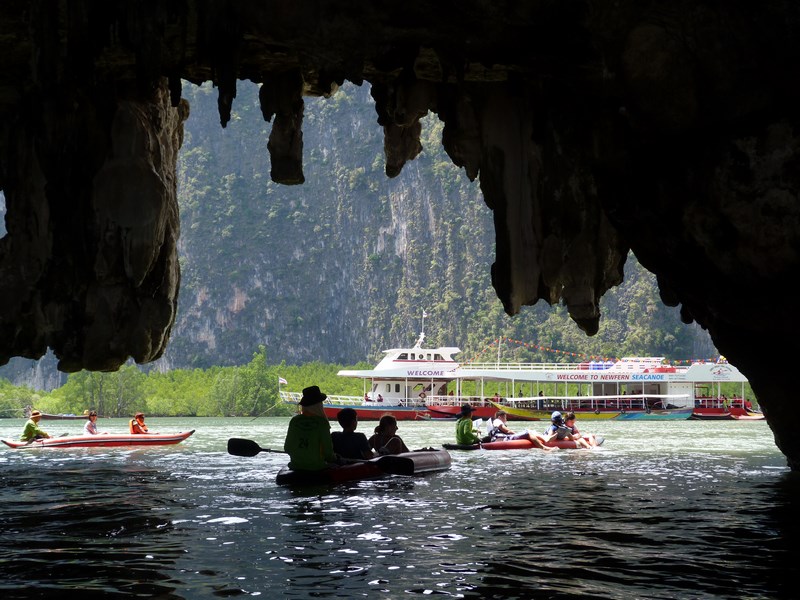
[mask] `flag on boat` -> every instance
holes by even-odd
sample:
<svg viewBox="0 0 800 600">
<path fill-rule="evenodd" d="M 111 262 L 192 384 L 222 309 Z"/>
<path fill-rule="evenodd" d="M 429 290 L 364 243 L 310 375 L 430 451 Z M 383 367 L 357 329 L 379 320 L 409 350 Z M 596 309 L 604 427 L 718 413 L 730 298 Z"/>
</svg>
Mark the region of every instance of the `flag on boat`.
<svg viewBox="0 0 800 600">
<path fill-rule="evenodd" d="M 281 377 L 279 377 L 279 385 L 286 385 L 288 384 L 287 380 Z"/>
</svg>

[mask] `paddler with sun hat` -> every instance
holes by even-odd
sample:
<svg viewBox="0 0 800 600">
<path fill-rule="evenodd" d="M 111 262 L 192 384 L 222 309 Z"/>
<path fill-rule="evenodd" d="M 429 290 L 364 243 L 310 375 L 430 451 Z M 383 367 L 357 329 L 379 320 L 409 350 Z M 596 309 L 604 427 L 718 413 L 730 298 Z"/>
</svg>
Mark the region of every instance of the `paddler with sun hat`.
<svg viewBox="0 0 800 600">
<path fill-rule="evenodd" d="M 336 462 L 336 456 L 333 449 L 330 424 L 323 410 L 323 402 L 327 397 L 317 385 L 303 388 L 302 397 L 299 403 L 301 413 L 295 416 L 290 420 L 284 444 L 284 449 L 290 456 L 289 468 L 293 470 L 315 471 L 327 468 Z"/>
<path fill-rule="evenodd" d="M 42 416 L 41 412 L 38 410 L 32 410 L 29 419 L 25 424 L 23 432 L 20 438 L 20 441 L 31 442 L 37 439 L 48 438 L 52 437 L 46 432 L 39 427 L 38 424 Z"/>
<path fill-rule="evenodd" d="M 480 443 L 480 439 L 474 429 L 473 422 L 471 416 L 474 410 L 469 404 L 463 404 L 458 415 L 458 419 L 456 423 L 456 443 L 460 445 L 471 445 Z"/>
</svg>

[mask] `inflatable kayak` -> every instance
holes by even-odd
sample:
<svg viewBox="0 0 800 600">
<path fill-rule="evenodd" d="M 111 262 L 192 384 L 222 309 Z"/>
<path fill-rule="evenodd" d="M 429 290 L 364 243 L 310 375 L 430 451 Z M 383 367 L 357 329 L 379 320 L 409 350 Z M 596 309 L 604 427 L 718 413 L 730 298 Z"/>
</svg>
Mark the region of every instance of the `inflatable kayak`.
<svg viewBox="0 0 800 600">
<path fill-rule="evenodd" d="M 529 439 L 518 439 L 516 440 L 505 440 L 471 445 L 444 443 L 443 448 L 450 450 L 476 450 L 480 449 L 491 450 L 537 449 Z M 577 442 L 568 440 L 552 440 L 546 444 L 546 446 L 564 449 L 579 449 Z M 604 441 L 604 436 L 594 436 L 598 446 L 602 445 Z"/>
<path fill-rule="evenodd" d="M 181 442 L 193 434 L 195 429 L 187 432 L 140 434 L 108 434 L 86 435 L 54 437 L 36 440 L 32 442 L 27 442 L 16 440 L 2 439 L 1 441 L 12 449 L 42 448 L 106 447 L 174 445 Z"/>
<path fill-rule="evenodd" d="M 364 461 L 316 471 L 294 471 L 288 468 L 281 469 L 276 478 L 276 484 L 281 485 L 310 485 L 333 484 L 350 481 L 380 478 L 391 474 L 398 475 L 411 476 L 450 469 L 451 455 L 445 450 L 424 449 L 395 455 L 387 455 Z"/>
</svg>

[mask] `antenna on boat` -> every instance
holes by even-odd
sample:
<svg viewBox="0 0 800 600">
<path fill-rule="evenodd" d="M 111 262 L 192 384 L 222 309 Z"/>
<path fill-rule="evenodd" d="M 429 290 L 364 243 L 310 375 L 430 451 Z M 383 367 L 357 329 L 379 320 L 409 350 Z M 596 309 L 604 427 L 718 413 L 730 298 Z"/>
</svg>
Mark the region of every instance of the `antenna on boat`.
<svg viewBox="0 0 800 600">
<path fill-rule="evenodd" d="M 414 347 L 421 347 L 425 337 L 424 328 L 424 322 L 425 318 L 427 315 L 426 311 L 423 308 L 422 315 L 422 324 L 420 336 L 416 342 Z"/>
</svg>

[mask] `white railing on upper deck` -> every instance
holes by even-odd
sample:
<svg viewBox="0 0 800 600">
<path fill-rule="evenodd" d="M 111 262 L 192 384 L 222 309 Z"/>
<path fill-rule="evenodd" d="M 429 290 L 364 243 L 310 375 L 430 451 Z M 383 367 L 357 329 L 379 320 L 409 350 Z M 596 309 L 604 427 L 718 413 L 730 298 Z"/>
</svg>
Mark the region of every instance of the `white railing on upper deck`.
<svg viewBox="0 0 800 600">
<path fill-rule="evenodd" d="M 463 363 L 459 366 L 459 370 L 531 371 L 539 372 L 554 371 L 612 371 L 617 372 L 642 371 L 650 369 L 668 367 L 673 368 L 677 371 L 685 371 L 689 368 L 666 364 L 655 358 L 651 362 L 646 359 L 611 362 L 555 363 L 517 363 L 501 362 Z"/>
<path fill-rule="evenodd" d="M 474 407 L 485 406 L 491 406 L 493 402 L 497 404 L 517 408 L 545 411 L 562 410 L 592 410 L 600 409 L 633 410 L 645 410 L 649 408 L 666 408 L 672 405 L 686 406 L 689 402 L 690 396 L 686 394 L 632 394 L 626 395 L 592 396 L 543 396 L 504 398 L 496 399 L 492 397 L 462 396 L 429 396 L 426 400 L 427 406 L 459 406 L 466 403 Z"/>
<path fill-rule="evenodd" d="M 459 366 L 459 370 L 487 370 L 510 371 L 514 370 L 527 371 L 561 371 L 584 370 L 605 370 L 611 367 L 602 367 L 596 366 L 591 369 L 588 362 L 585 367 L 579 364 L 573 363 L 510 363 L 506 362 L 474 363 L 463 363 Z"/>
<path fill-rule="evenodd" d="M 398 406 L 409 407 L 424 408 L 425 404 L 425 400 L 421 399 L 402 399 L 398 405 L 395 400 L 382 402 L 369 400 L 368 402 L 362 397 L 357 396 L 335 395 L 328 395 L 324 403 L 327 404 L 353 406 L 361 406 L 373 408 L 377 408 L 384 407 L 389 408 Z M 281 401 L 286 403 L 297 404 L 302 397 L 302 393 L 298 392 L 279 391 Z"/>
</svg>

